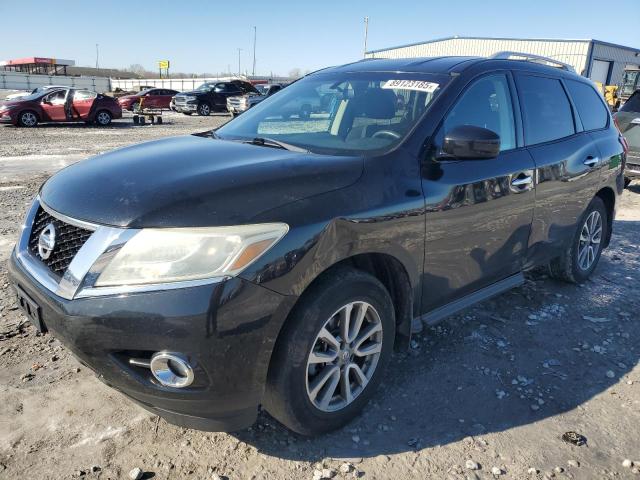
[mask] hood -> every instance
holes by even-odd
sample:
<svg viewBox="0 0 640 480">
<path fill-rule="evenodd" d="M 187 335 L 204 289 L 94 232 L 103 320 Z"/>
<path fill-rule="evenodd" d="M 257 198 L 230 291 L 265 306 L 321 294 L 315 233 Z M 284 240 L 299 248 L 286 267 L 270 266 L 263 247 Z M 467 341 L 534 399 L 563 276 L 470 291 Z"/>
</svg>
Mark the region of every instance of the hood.
<svg viewBox="0 0 640 480">
<path fill-rule="evenodd" d="M 355 182 L 362 174 L 363 162 L 360 157 L 337 157 L 294 152 L 280 149 L 195 136 L 185 136 L 164 139 L 123 148 L 82 161 L 60 171 L 44 184 L 40 193 L 42 201 L 52 209 L 73 218 L 106 225 L 135 228 L 150 227 L 218 226 L 248 223 L 257 215 L 279 206 L 311 196 L 345 187 Z"/>
<path fill-rule="evenodd" d="M 0 101 L 0 106 L 6 106 L 8 107 L 17 106 L 28 102 L 21 97 L 20 98 L 10 99 L 4 101 Z"/>
<path fill-rule="evenodd" d="M 120 101 L 137 100 L 141 96 L 133 94 L 131 95 L 127 95 L 116 98 L 118 99 L 116 100 Z"/>
<path fill-rule="evenodd" d="M 181 95 L 181 96 L 188 95 L 194 96 L 195 95 L 207 94 L 209 92 L 207 92 L 200 90 L 192 90 L 190 91 L 183 91 L 176 94 L 176 96 Z"/>
</svg>

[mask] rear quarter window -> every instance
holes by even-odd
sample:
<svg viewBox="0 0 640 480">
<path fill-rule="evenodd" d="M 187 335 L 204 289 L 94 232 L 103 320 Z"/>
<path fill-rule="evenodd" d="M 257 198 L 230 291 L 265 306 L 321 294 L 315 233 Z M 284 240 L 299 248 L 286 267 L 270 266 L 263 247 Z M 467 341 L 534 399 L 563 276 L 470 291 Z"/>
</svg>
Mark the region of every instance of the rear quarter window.
<svg viewBox="0 0 640 480">
<path fill-rule="evenodd" d="M 575 134 L 573 114 L 569 100 L 560 81 L 556 79 L 543 77 L 524 75 L 518 75 L 517 83 L 523 114 L 526 144 L 530 145 L 552 141 Z"/>
<path fill-rule="evenodd" d="M 594 130 L 606 127 L 608 123 L 609 115 L 608 109 L 604 104 L 596 90 L 589 85 L 578 81 L 571 80 L 567 80 L 566 85 L 573 100 L 585 130 Z"/>
</svg>

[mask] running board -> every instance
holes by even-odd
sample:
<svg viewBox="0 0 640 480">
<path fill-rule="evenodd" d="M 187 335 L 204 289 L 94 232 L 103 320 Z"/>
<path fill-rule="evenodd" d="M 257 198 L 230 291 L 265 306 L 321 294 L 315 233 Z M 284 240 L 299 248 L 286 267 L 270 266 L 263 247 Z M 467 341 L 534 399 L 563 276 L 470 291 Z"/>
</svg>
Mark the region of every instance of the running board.
<svg viewBox="0 0 640 480">
<path fill-rule="evenodd" d="M 505 292 L 523 284 L 525 280 L 523 274 L 520 272 L 481 289 L 466 296 L 460 299 L 433 310 L 419 317 L 424 324 L 433 325 L 458 312 L 475 304 Z"/>
</svg>

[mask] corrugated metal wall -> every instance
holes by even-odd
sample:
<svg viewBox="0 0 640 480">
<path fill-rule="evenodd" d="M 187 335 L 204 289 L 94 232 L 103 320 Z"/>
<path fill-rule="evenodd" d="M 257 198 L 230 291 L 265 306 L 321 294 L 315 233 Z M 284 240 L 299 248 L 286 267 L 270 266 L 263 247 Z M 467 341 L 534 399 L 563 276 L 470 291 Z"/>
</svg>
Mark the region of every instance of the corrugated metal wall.
<svg viewBox="0 0 640 480">
<path fill-rule="evenodd" d="M 578 73 L 582 73 L 587 66 L 587 61 L 590 42 L 577 40 L 561 41 L 533 40 L 455 38 L 373 52 L 367 54 L 366 56 L 372 58 L 401 58 L 442 56 L 489 56 L 501 51 L 516 51 L 549 57 L 563 62 L 573 66 Z"/>
<path fill-rule="evenodd" d="M 24 73 L 0 70 L 0 89 L 22 90 L 29 91 L 42 86 L 51 85 L 58 85 L 71 86 L 75 88 L 92 90 L 98 93 L 103 93 L 110 90 L 110 82 L 109 78 L 99 77 L 78 77 L 66 76 L 32 75 Z"/>
<path fill-rule="evenodd" d="M 609 84 L 618 84 L 622 79 L 624 69 L 626 65 L 635 66 L 640 66 L 640 56 L 637 51 L 594 42 L 592 57 L 595 60 L 613 61 L 613 65 L 609 82 Z"/>
</svg>

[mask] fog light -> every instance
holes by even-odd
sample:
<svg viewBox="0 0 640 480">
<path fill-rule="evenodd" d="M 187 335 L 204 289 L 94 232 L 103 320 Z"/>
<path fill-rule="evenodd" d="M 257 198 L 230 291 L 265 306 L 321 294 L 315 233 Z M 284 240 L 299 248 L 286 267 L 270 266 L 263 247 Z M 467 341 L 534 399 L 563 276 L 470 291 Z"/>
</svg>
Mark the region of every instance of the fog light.
<svg viewBox="0 0 640 480">
<path fill-rule="evenodd" d="M 177 353 L 163 352 L 158 352 L 151 357 L 150 368 L 153 375 L 162 385 L 177 388 L 183 388 L 188 386 L 194 381 L 194 373 L 192 367 L 182 355 Z"/>
</svg>

